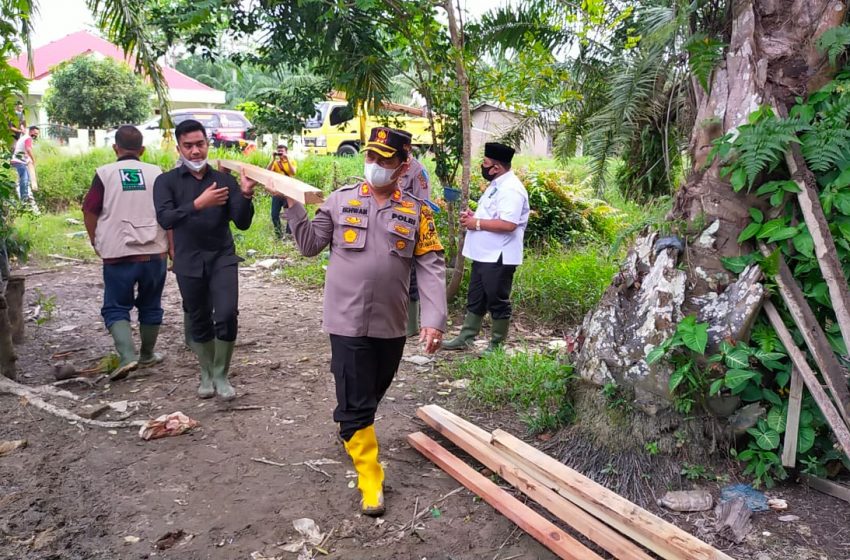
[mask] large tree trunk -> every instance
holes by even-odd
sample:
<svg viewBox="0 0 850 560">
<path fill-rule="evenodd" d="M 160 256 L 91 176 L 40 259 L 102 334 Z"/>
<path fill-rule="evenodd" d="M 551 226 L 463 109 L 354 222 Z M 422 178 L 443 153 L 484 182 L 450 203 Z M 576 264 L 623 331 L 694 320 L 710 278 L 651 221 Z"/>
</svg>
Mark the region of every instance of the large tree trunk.
<svg viewBox="0 0 850 560">
<path fill-rule="evenodd" d="M 680 320 L 691 313 L 710 323 L 713 342 L 726 337 L 745 339 L 763 295 L 754 273 L 743 274 L 737 281 L 722 265 L 719 258 L 750 252 L 737 243 L 738 234 L 749 221 L 748 208 L 758 202 L 744 193 L 735 193 L 720 175 L 717 162 L 706 169 L 705 164 L 712 140 L 746 122 L 747 116 L 761 105 L 773 103 L 789 108 L 796 96 L 804 96 L 824 84 L 832 71 L 813 44 L 824 31 L 843 22 L 847 6 L 840 0 L 732 0 L 732 29 L 727 56 L 714 73 L 709 94 L 696 85 L 697 116 L 690 144 L 694 167 L 687 183 L 677 195 L 669 221 L 684 224 L 681 254 L 675 245 L 653 233 L 639 238 L 597 308 L 586 317 L 582 327 L 583 344 L 576 362 L 582 377 L 599 384 L 614 382 L 635 388 L 636 403 L 650 414 L 669 405 L 669 366 L 661 362 L 648 366 L 644 360 L 647 351 L 671 335 Z"/>
</svg>

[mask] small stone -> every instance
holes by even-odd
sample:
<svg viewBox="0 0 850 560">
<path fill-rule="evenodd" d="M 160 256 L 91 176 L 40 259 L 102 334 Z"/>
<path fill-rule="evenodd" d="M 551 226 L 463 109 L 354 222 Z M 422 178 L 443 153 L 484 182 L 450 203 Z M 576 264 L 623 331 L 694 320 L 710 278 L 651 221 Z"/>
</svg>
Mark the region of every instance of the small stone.
<svg viewBox="0 0 850 560">
<path fill-rule="evenodd" d="M 139 537 L 133 536 L 125 536 L 124 538 L 124 542 L 128 544 L 134 544 L 138 543 L 141 539 Z"/>
<path fill-rule="evenodd" d="M 778 520 L 782 522 L 793 522 L 797 521 L 801 518 L 795 515 L 784 515 L 778 517 Z"/>
</svg>

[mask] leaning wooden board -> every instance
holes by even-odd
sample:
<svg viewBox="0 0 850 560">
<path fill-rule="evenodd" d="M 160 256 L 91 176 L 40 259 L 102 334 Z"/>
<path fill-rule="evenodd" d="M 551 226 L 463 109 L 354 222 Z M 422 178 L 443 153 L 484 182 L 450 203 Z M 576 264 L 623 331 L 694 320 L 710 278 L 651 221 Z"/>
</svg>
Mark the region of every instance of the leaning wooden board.
<svg viewBox="0 0 850 560">
<path fill-rule="evenodd" d="M 268 190 L 274 194 L 282 194 L 304 204 L 314 204 L 323 202 L 323 195 L 321 190 L 288 176 L 265 169 L 255 165 L 237 161 L 219 159 L 218 167 L 238 174 L 243 168 L 247 177 L 260 183 Z"/>
<path fill-rule="evenodd" d="M 435 405 L 428 405 L 419 409 L 417 415 L 435 430 L 538 503 L 593 542 L 620 560 L 652 560 L 653 558 L 624 536 L 536 480 L 512 463 L 490 444 L 491 434 Z"/>
<path fill-rule="evenodd" d="M 563 559 L 570 560 L 603 560 L 600 556 L 588 549 L 584 545 L 528 507 L 487 478 L 476 471 L 421 432 L 408 435 L 408 443 L 481 498 Z"/>
<path fill-rule="evenodd" d="M 457 444 L 461 441 L 481 440 L 487 436 L 489 446 L 518 467 L 540 485 L 545 486 L 609 526 L 667 560 L 733 560 L 729 556 L 584 476 L 535 448 L 500 430 L 489 433 L 436 405 L 428 405 L 419 409 L 418 416 L 441 433 L 453 432 L 452 440 Z"/>
</svg>

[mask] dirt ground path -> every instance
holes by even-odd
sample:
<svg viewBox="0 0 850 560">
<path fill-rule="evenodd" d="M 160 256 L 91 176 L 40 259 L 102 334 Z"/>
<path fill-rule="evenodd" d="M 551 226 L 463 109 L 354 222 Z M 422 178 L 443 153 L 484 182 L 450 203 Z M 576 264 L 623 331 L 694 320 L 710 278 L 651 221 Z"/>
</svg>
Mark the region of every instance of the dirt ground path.
<svg viewBox="0 0 850 560">
<path fill-rule="evenodd" d="M 233 363 L 234 383 L 240 395 L 232 406 L 196 399 L 196 358 L 183 347 L 180 296 L 170 274 L 163 303 L 166 311 L 159 347 L 168 356 L 162 364 L 117 383 L 92 389 L 77 385 L 71 389 L 93 406 L 101 402 L 143 401 L 136 419 L 180 411 L 201 422 L 201 428 L 182 436 L 144 442 L 134 429 L 83 428 L 38 411 L 16 397 L 0 396 L 0 439 L 28 439 L 28 447 L 0 459 L 0 559 L 114 560 L 151 558 L 200 559 L 299 558 L 278 547 L 299 540 L 291 521 L 303 517 L 314 519 L 322 532 L 334 531 L 324 546 L 332 559 L 550 559 L 554 556 L 464 489 L 448 497 L 411 532 L 412 515 L 460 486 L 406 445 L 405 436 L 423 426 L 413 417 L 418 404 L 441 401 L 432 369 L 404 361 L 376 422 L 386 467 L 388 514 L 378 521 L 357 515 L 357 490 L 349 486 L 353 473 L 342 446 L 337 443 L 331 415 L 334 404 L 327 337 L 320 332 L 321 292 L 293 288 L 247 268 L 240 275 L 240 333 Z M 55 296 L 53 319 L 39 327 L 29 321 L 26 342 L 19 347 L 23 384 L 36 385 L 52 382 L 52 355 L 73 349 L 70 359 L 83 368 L 110 351 L 112 343 L 99 318 L 102 284 L 99 265 L 76 265 L 28 277 L 26 301 L 29 307 Z M 177 530 L 186 535 L 165 551 L 154 546 L 159 537 Z M 265 458 L 285 466 L 262 464 L 251 458 Z M 325 462 L 311 470 L 304 461 Z M 415 354 L 418 348 L 411 344 L 406 352 Z M 114 420 L 116 412 L 101 418 Z"/>
</svg>

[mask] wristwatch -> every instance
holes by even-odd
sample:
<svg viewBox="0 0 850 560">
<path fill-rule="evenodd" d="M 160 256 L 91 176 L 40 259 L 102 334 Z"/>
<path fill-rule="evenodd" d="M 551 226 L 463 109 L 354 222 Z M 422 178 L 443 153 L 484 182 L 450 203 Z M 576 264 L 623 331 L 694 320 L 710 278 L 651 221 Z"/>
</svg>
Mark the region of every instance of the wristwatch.
<svg viewBox="0 0 850 560">
<path fill-rule="evenodd" d="M 477 231 L 481 231 L 481 220 L 479 219 L 477 219 L 475 225 L 475 230 Z"/>
</svg>

